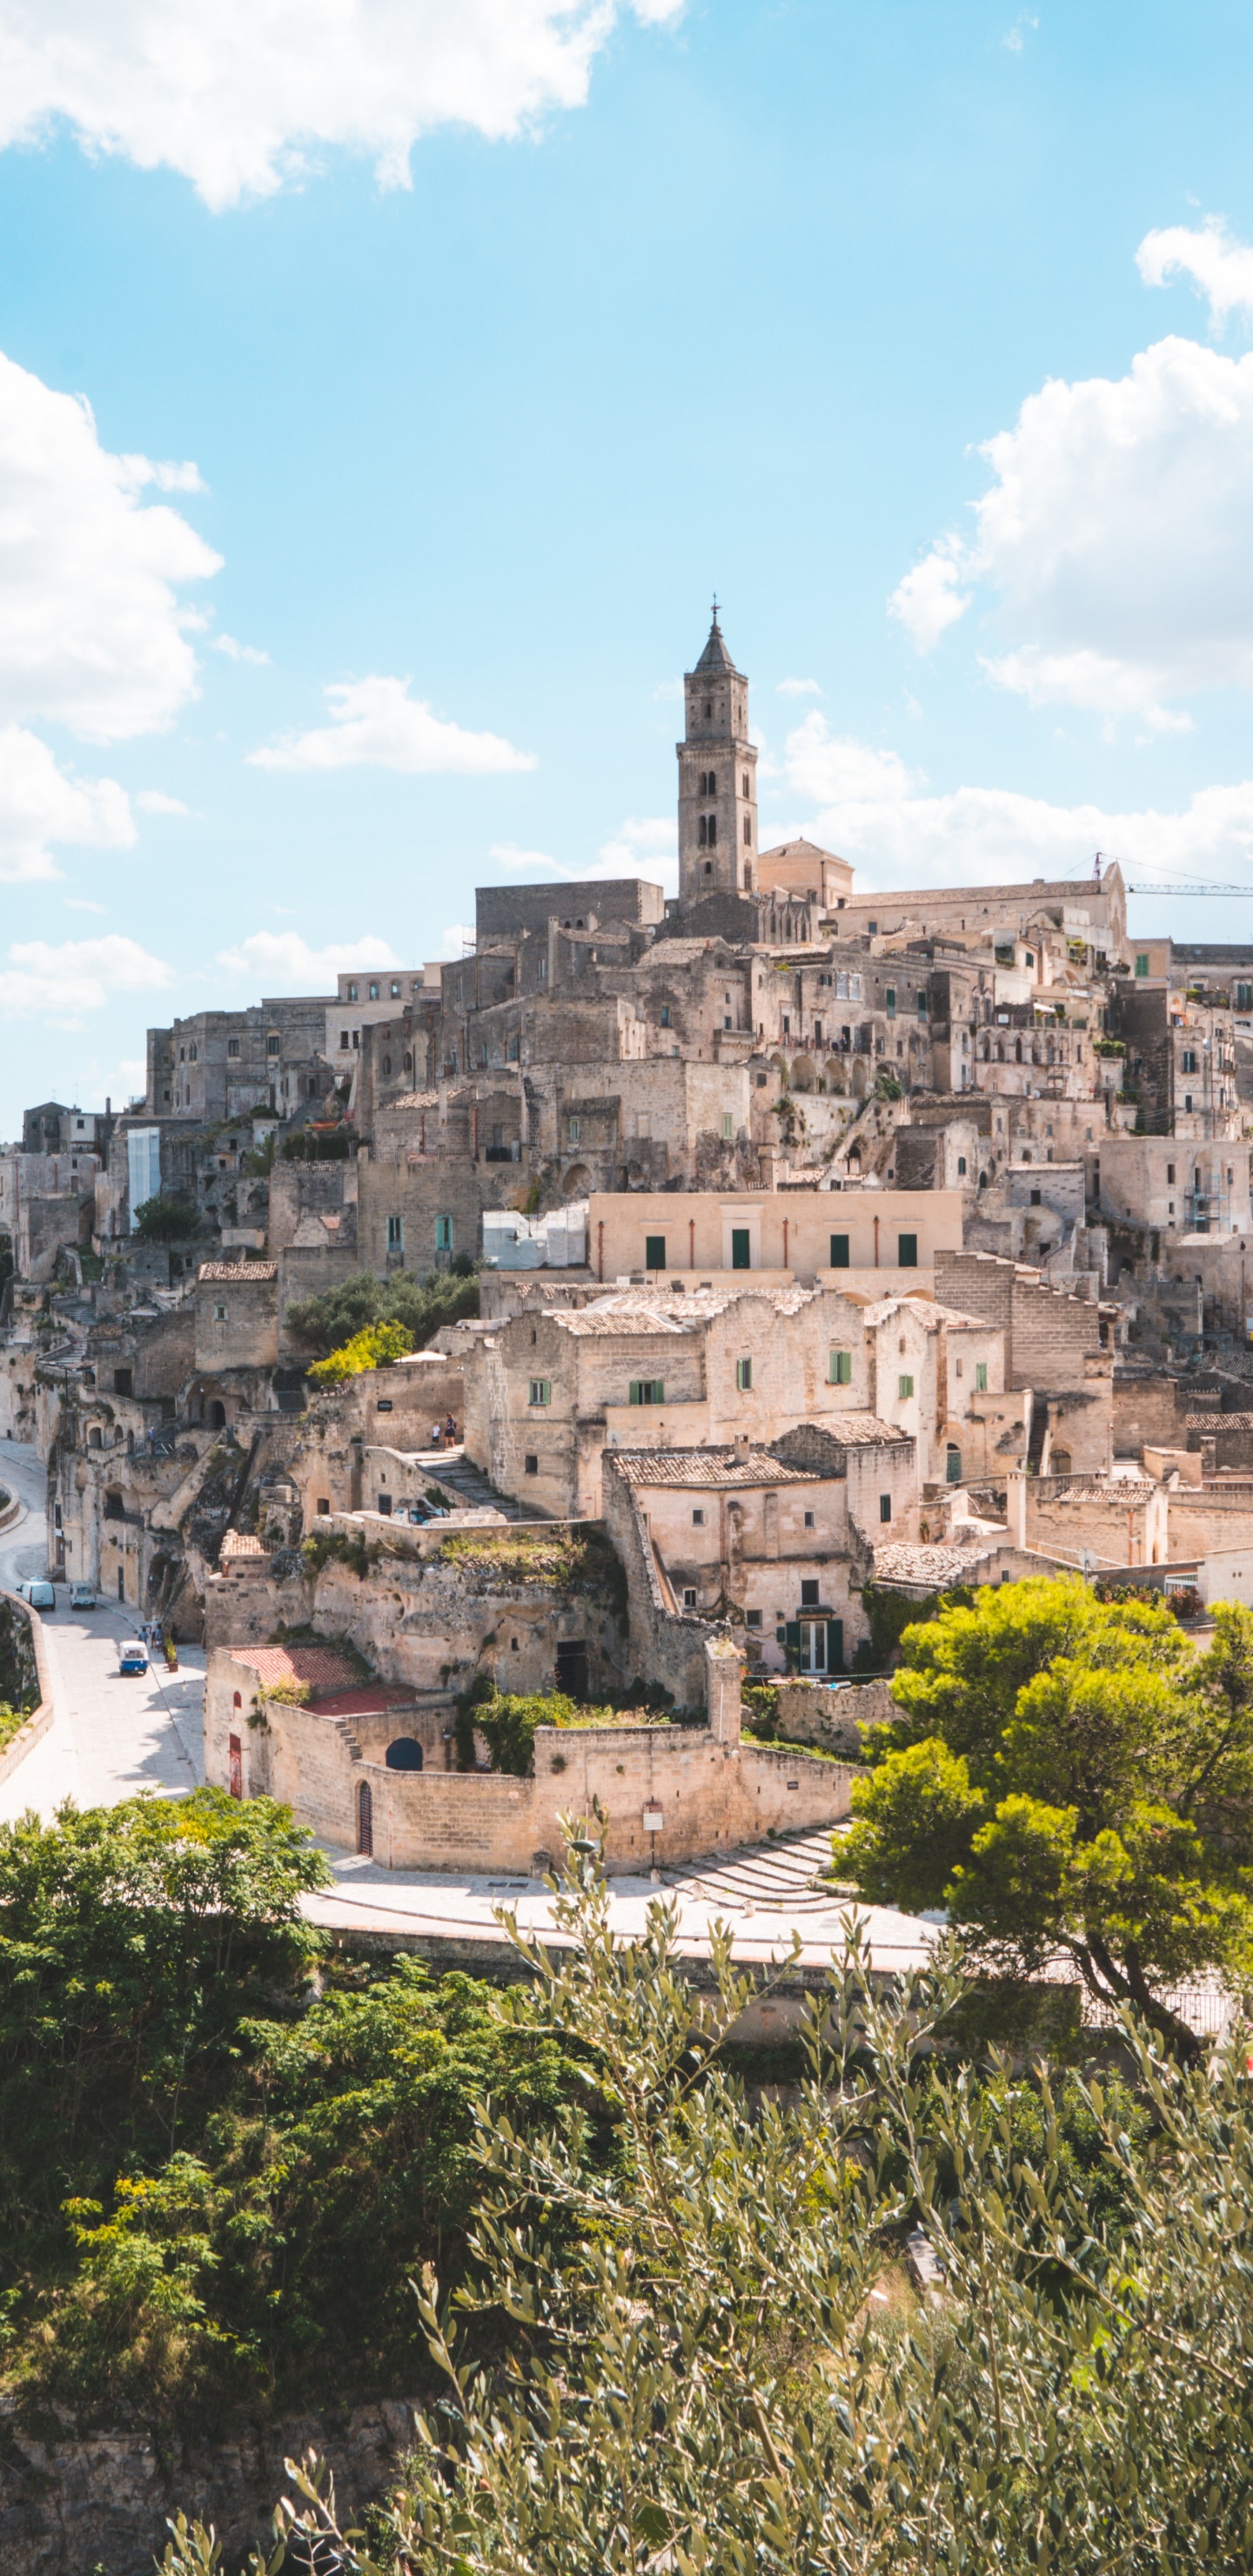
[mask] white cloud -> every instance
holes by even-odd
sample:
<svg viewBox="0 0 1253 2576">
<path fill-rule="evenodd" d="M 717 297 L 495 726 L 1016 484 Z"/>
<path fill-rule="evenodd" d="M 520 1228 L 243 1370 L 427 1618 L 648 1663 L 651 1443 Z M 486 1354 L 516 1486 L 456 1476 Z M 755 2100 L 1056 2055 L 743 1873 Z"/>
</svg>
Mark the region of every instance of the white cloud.
<svg viewBox="0 0 1253 2576">
<path fill-rule="evenodd" d="M 104 1007 L 113 994 L 159 990 L 173 983 L 173 970 L 128 937 L 112 934 L 93 939 L 52 944 L 44 941 L 19 942 L 9 947 L 9 968 L 0 970 L 0 1007 L 21 1014 L 41 1012 L 60 1020 Z"/>
<path fill-rule="evenodd" d="M 230 974 L 259 988 L 267 995 L 332 993 L 339 972 L 393 970 L 402 964 L 385 940 L 367 937 L 314 949 L 297 932 L 256 932 L 218 954 L 216 962 Z"/>
<path fill-rule="evenodd" d="M 1024 402 L 1015 425 L 981 448 L 995 479 L 976 507 L 973 538 L 948 533 L 899 586 L 890 604 L 924 651 L 969 604 L 978 583 L 994 595 L 1002 650 L 985 661 L 991 677 L 1037 703 L 1061 703 L 1170 726 L 1169 702 L 1215 686 L 1253 687 L 1253 354 L 1237 359 L 1173 336 L 1139 354 L 1121 380 L 1051 381 Z"/>
<path fill-rule="evenodd" d="M 830 735 L 824 716 L 814 709 L 786 738 L 783 767 L 790 786 L 801 796 L 822 804 L 870 801 L 892 803 L 908 797 L 911 787 L 910 773 L 896 752 L 879 750 L 850 738 Z"/>
<path fill-rule="evenodd" d="M 571 872 L 565 869 L 550 855 L 541 851 L 527 850 L 510 841 L 491 844 L 489 851 L 490 858 L 509 867 L 531 871 L 538 868 L 554 870 L 558 876 L 569 876 Z"/>
<path fill-rule="evenodd" d="M 586 100 L 592 63 L 622 12 L 611 0 L 380 0 L 213 0 L 108 0 L 0 0 L 0 144 L 30 143 L 65 121 L 90 152 L 122 154 L 143 168 L 172 167 L 189 177 L 209 206 L 220 209 L 249 194 L 264 195 L 316 164 L 319 147 L 338 146 L 373 157 L 383 186 L 408 185 L 410 149 L 423 134 L 443 124 L 464 125 L 491 139 L 514 137 L 550 109 L 574 109 Z M 662 25 L 678 15 L 679 0 L 629 0 L 637 20 Z"/>
<path fill-rule="evenodd" d="M 1176 226 L 1150 232 L 1139 246 L 1135 257 L 1144 284 L 1160 288 L 1176 277 L 1189 277 L 1209 304 L 1212 322 L 1221 329 L 1234 311 L 1253 312 L 1253 249 L 1231 238 L 1222 219 L 1210 217 L 1199 227 Z"/>
<path fill-rule="evenodd" d="M 443 932 L 441 940 L 441 947 L 445 957 L 458 959 L 475 945 L 476 933 L 473 926 L 465 924 L 452 924 Z"/>
<path fill-rule="evenodd" d="M 777 693 L 799 697 L 810 695 L 821 697 L 824 693 L 818 681 L 809 678 L 785 677 L 776 684 Z"/>
<path fill-rule="evenodd" d="M 889 611 L 905 625 L 919 651 L 930 651 L 946 628 L 960 619 L 970 603 L 971 592 L 963 586 L 969 578 L 968 567 L 972 559 L 956 536 L 950 535 L 940 539 L 928 555 L 903 578 L 889 599 Z"/>
<path fill-rule="evenodd" d="M 81 781 L 62 772 L 47 745 L 22 727 L 0 724 L 0 881 L 12 883 L 55 879 L 60 873 L 49 845 L 55 843 L 117 849 L 132 846 L 137 837 L 126 792 L 114 781 L 106 779 Z"/>
<path fill-rule="evenodd" d="M 813 714 L 788 740 L 787 776 L 798 800 L 813 797 L 819 809 L 768 828 L 771 840 L 805 834 L 854 863 L 860 890 L 1088 875 L 1097 849 L 1120 859 L 1129 884 L 1187 875 L 1253 883 L 1253 780 L 1202 789 L 1181 812 L 1107 809 L 1093 802 L 1064 807 L 1016 792 L 965 786 L 938 796 L 920 791 L 896 756 L 853 743 L 822 743 L 810 732 L 822 719 Z"/>
<path fill-rule="evenodd" d="M 100 903 L 84 898 L 75 898 L 67 896 L 62 898 L 63 908 L 78 912 L 101 916 L 105 915 L 107 907 Z"/>
<path fill-rule="evenodd" d="M 220 560 L 179 514 L 163 504 L 140 506 L 138 492 L 163 472 L 142 459 L 114 456 L 102 447 L 86 401 L 56 391 L 0 353 L 0 718 L 57 720 L 90 742 L 114 741 L 167 725 L 195 691 L 195 662 L 177 587 L 215 572 Z"/>
<path fill-rule="evenodd" d="M 323 692 L 331 711 L 331 725 L 260 748 L 248 756 L 253 764 L 275 770 L 331 770 L 360 765 L 374 765 L 410 773 L 486 774 L 534 769 L 535 755 L 519 751 L 497 734 L 472 732 L 434 715 L 428 703 L 408 697 L 409 681 L 375 674 L 354 682 L 331 684 Z"/>
<path fill-rule="evenodd" d="M 213 639 L 212 648 L 235 662 L 257 666 L 269 666 L 271 656 L 264 650 L 243 644 L 227 633 L 222 633 Z"/>
<path fill-rule="evenodd" d="M 135 802 L 142 810 L 156 814 L 170 816 L 187 816 L 190 810 L 183 801 L 160 790 L 138 791 Z"/>
<path fill-rule="evenodd" d="M 1038 30 L 1039 21 L 1037 16 L 1028 11 L 1024 10 L 1002 41 L 1005 48 L 1016 53 L 1021 52 L 1024 48 L 1027 34 Z"/>
<path fill-rule="evenodd" d="M 647 881 L 660 882 L 668 895 L 678 893 L 678 859 L 676 822 L 672 817 L 626 819 L 602 845 L 596 863 L 579 873 L 581 878 L 591 879 L 643 875 Z"/>
</svg>

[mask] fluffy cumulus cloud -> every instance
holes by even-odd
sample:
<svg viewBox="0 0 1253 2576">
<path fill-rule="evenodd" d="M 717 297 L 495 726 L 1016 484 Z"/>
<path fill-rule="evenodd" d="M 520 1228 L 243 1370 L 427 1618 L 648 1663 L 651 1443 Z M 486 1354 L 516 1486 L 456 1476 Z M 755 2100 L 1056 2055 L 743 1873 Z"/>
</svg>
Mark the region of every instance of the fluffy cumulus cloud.
<svg viewBox="0 0 1253 2576">
<path fill-rule="evenodd" d="M 146 993 L 166 988 L 174 981 L 173 970 L 129 937 L 112 934 L 93 939 L 55 943 L 34 940 L 10 946 L 7 966 L 0 969 L 0 1007 L 15 1014 L 43 1014 L 59 1022 L 77 1020 L 83 1013 L 100 1009 L 116 994 Z"/>
<path fill-rule="evenodd" d="M 1024 402 L 1015 423 L 980 450 L 992 474 L 989 487 L 975 507 L 973 533 L 946 532 L 899 584 L 889 605 L 925 652 L 981 597 L 991 609 L 988 669 L 999 683 L 1036 703 L 1063 703 L 1168 728 L 1188 723 L 1179 702 L 1214 687 L 1253 688 L 1253 353 L 1238 357 L 1174 335 L 1144 350 L 1121 378 L 1049 382 Z M 1213 229 L 1152 235 L 1141 249 L 1142 272 L 1155 283 L 1186 268 L 1205 288 L 1218 315 L 1253 301 L 1253 254 Z"/>
<path fill-rule="evenodd" d="M 1128 882 L 1147 887 L 1184 878 L 1253 882 L 1253 780 L 1200 790 L 1182 811 L 1108 809 L 1091 802 L 1067 807 L 1007 790 L 966 786 L 935 796 L 893 752 L 826 737 L 821 718 L 813 713 L 788 737 L 780 772 L 796 802 L 788 818 L 762 828 L 763 843 L 803 832 L 854 863 L 859 886 L 880 889 L 1088 875 L 1097 849 L 1120 858 Z"/>
<path fill-rule="evenodd" d="M 17 883 L 51 879 L 61 875 L 50 844 L 65 844 L 100 849 L 118 849 L 133 845 L 137 835 L 128 798 L 121 786 L 108 779 L 81 781 L 64 773 L 43 741 L 24 728 L 11 724 L 0 726 L 0 882 Z"/>
<path fill-rule="evenodd" d="M 369 936 L 313 948 L 296 932 L 257 932 L 218 954 L 217 962 L 228 974 L 269 995 L 333 992 L 338 973 L 392 971 L 403 964 L 386 940 Z"/>
<path fill-rule="evenodd" d="M 627 818 L 601 846 L 595 863 L 576 873 L 582 878 L 642 876 L 648 881 L 661 884 L 667 895 L 678 894 L 678 855 L 676 823 L 672 817 Z"/>
<path fill-rule="evenodd" d="M 143 501 L 149 487 L 186 489 L 197 480 L 194 468 L 160 469 L 142 457 L 113 455 L 102 446 L 87 402 L 51 388 L 0 353 L 0 719 L 59 721 L 84 740 L 103 744 L 167 726 L 195 690 L 195 660 L 179 589 L 216 572 L 220 560 L 179 513 L 165 503 Z"/>
<path fill-rule="evenodd" d="M 0 144 L 30 143 L 66 122 L 88 152 L 122 154 L 143 168 L 172 167 L 187 176 L 214 209 L 272 191 L 317 163 L 319 152 L 337 146 L 372 157 L 383 185 L 407 184 L 411 149 L 423 134 L 445 123 L 466 126 L 491 139 L 514 137 L 549 110 L 577 108 L 586 98 L 592 64 L 624 9 L 608 0 L 379 0 L 189 0 L 0 0 Z M 674 20 L 682 0 L 629 0 L 630 14 L 649 24 Z"/>
<path fill-rule="evenodd" d="M 412 773 L 486 774 L 534 769 L 537 759 L 493 733 L 470 731 L 437 716 L 427 702 L 410 698 L 408 680 L 387 676 L 368 676 L 356 681 L 329 685 L 324 692 L 331 714 L 331 724 L 260 748 L 248 756 L 255 765 L 276 770 L 332 770 L 367 765 Z"/>
<path fill-rule="evenodd" d="M 1178 278 L 1188 278 L 1208 303 L 1213 323 L 1220 329 L 1234 312 L 1253 312 L 1253 249 L 1233 239 L 1221 219 L 1211 217 L 1198 227 L 1175 226 L 1148 233 L 1135 255 L 1145 285 L 1159 288 Z"/>
</svg>

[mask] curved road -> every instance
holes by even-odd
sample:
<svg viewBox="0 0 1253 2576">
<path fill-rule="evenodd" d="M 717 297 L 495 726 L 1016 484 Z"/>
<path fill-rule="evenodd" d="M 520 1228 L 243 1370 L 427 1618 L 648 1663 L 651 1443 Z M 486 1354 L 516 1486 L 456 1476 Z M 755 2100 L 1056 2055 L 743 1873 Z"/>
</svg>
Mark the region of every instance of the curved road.
<svg viewBox="0 0 1253 2576">
<path fill-rule="evenodd" d="M 122 1678 L 117 1669 L 118 1642 L 135 1631 L 133 1617 L 109 1603 L 89 1613 L 69 1613 L 67 1585 L 57 1584 L 57 1611 L 43 1615 L 56 1709 L 53 1725 L 17 1770 L 0 1785 L 0 1821 L 9 1821 L 31 1807 L 46 1819 L 68 1798 L 79 1806 L 110 1805 L 145 1788 L 164 1794 L 182 1794 L 202 1781 L 204 1655 L 200 1649 L 180 1647 L 178 1675 L 151 1670 L 145 1678 Z M 46 1573 L 45 1471 L 32 1447 L 0 1436 L 0 1481 L 24 1506 L 21 1521 L 0 1536 L 0 1587 L 12 1591 L 19 1579 Z"/>
</svg>

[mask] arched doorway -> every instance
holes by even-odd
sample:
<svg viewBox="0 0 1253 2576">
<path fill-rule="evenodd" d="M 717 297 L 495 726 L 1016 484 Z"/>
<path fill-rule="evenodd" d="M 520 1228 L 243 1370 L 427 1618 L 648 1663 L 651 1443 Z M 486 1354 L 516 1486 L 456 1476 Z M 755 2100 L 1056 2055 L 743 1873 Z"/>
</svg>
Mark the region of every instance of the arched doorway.
<svg viewBox="0 0 1253 2576">
<path fill-rule="evenodd" d="M 364 1781 L 359 1784 L 357 1803 L 357 1847 L 359 1855 L 372 1856 L 373 1848 L 372 1805 L 372 1793 L 369 1783 Z"/>
<path fill-rule="evenodd" d="M 962 1477 L 962 1464 L 960 1450 L 956 1443 L 950 1441 L 946 1448 L 946 1482 L 950 1484 L 960 1484 Z"/>
<path fill-rule="evenodd" d="M 221 1399 L 213 1399 L 209 1404 L 207 1410 L 208 1427 L 212 1430 L 219 1431 L 225 1429 L 227 1420 L 225 1407 Z"/>
<path fill-rule="evenodd" d="M 421 1742 L 411 1737 L 401 1737 L 393 1740 L 387 1747 L 385 1757 L 386 1767 L 401 1772 L 420 1772 L 423 1768 L 424 1757 Z"/>
</svg>

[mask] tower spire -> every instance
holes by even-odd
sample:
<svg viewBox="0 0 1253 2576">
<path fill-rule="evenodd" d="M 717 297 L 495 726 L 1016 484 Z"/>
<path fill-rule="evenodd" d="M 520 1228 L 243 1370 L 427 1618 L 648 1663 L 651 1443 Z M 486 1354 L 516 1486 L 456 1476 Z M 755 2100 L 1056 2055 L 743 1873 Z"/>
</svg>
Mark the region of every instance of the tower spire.
<svg viewBox="0 0 1253 2576">
<path fill-rule="evenodd" d="M 719 602 L 714 592 L 709 636 L 695 667 L 685 678 L 686 731 L 678 747 L 680 899 L 687 908 L 713 895 L 751 897 L 757 889 L 756 754 L 748 733 L 748 681 L 732 662 L 720 625 Z"/>
</svg>

